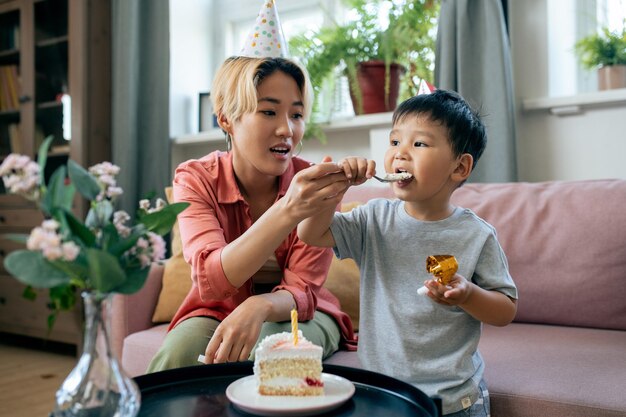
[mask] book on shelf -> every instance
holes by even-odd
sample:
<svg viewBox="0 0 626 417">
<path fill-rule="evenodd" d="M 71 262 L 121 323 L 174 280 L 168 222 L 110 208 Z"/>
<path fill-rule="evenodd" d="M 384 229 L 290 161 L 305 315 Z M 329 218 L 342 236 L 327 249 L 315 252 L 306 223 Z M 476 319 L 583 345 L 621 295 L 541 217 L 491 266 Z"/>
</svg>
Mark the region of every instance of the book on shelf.
<svg viewBox="0 0 626 417">
<path fill-rule="evenodd" d="M 4 111 L 19 110 L 19 94 L 20 96 L 19 78 L 17 69 L 17 65 L 5 65 L 0 67 L 0 111 Z"/>
<path fill-rule="evenodd" d="M 12 123 L 8 125 L 8 130 L 10 143 L 11 153 L 15 153 L 22 154 L 22 144 L 20 130 L 20 125 L 17 123 Z"/>
<path fill-rule="evenodd" d="M 70 145 L 68 144 L 64 144 L 60 145 L 55 145 L 51 146 L 49 154 L 53 156 L 58 155 L 68 155 L 70 152 Z"/>
</svg>

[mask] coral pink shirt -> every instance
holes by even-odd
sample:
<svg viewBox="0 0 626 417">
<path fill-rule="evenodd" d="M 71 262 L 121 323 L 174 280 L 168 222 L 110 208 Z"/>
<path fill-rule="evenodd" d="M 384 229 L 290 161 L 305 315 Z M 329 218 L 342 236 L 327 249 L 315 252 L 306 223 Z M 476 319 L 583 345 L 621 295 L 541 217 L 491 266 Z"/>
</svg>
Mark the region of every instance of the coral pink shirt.
<svg viewBox="0 0 626 417">
<path fill-rule="evenodd" d="M 240 304 L 253 294 L 253 284 L 251 278 L 239 288 L 232 286 L 225 276 L 221 263 L 221 252 L 226 245 L 241 236 L 252 224 L 249 208 L 238 187 L 232 165 L 232 154 L 216 151 L 198 160 L 191 160 L 183 163 L 176 169 L 173 187 L 174 201 L 191 203 L 189 207 L 178 216 L 184 258 L 191 266 L 193 283 L 191 289 L 170 324 L 168 331 L 187 318 L 199 316 L 210 316 L 222 321 Z M 332 316 L 340 328 L 344 347 L 352 350 L 356 348 L 356 341 L 349 316 L 340 310 L 338 300 L 323 285 L 325 281 L 332 257 L 331 249 L 308 246 L 298 238 L 295 228 L 275 251 L 276 260 L 283 272 L 282 281 L 271 291 L 288 290 L 295 299 L 300 320 L 304 321 L 312 319 L 316 309 Z M 293 158 L 290 166 L 279 180 L 278 199 L 284 196 L 295 173 L 311 165 L 300 158 Z"/>
</svg>

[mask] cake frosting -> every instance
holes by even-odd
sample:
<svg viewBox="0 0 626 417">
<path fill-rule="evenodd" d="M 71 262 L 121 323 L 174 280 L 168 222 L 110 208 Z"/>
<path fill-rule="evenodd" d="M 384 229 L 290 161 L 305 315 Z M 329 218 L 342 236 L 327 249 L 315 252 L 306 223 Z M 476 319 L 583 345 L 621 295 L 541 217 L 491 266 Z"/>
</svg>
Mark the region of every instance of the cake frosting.
<svg viewBox="0 0 626 417">
<path fill-rule="evenodd" d="M 321 378 L 323 349 L 302 336 L 302 332 L 298 330 L 298 341 L 295 345 L 293 336 L 289 331 L 268 336 L 263 339 L 255 351 L 254 374 L 257 380 L 260 395 L 284 395 L 307 396 L 323 394 L 323 383 Z"/>
</svg>

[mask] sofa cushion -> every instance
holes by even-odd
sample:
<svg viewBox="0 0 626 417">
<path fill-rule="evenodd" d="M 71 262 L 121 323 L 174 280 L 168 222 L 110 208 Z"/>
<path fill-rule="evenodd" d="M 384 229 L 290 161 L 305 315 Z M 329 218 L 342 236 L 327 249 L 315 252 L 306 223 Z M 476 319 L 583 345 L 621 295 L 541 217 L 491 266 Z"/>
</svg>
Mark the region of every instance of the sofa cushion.
<svg viewBox="0 0 626 417">
<path fill-rule="evenodd" d="M 465 184 L 453 193 L 453 203 L 473 210 L 496 228 L 500 242 L 507 256 L 511 274 L 519 290 L 518 310 L 515 321 L 626 330 L 626 303 L 619 294 L 626 293 L 626 212 L 623 203 L 626 197 L 626 180 L 587 180 L 560 182 L 489 184 Z"/>
<path fill-rule="evenodd" d="M 160 324 L 145 330 L 133 333 L 129 335 L 124 339 L 123 346 L 122 367 L 130 377 L 134 377 L 145 373 L 150 361 L 157 352 L 164 340 L 167 330 L 168 324 Z"/>
<path fill-rule="evenodd" d="M 624 357 L 626 342 L 626 332 L 619 331 L 517 323 L 503 327 L 484 325 L 479 347 L 485 362 L 485 376 L 491 399 L 491 415 L 495 417 L 563 417 L 614 417 L 626 415 L 626 398 L 621 393 L 626 383 L 626 375 L 621 364 L 617 367 L 615 362 Z M 338 351 L 323 363 L 362 368 L 357 352 Z"/>
<path fill-rule="evenodd" d="M 172 256 L 165 261 L 162 288 L 152 318 L 152 323 L 169 323 L 189 291 L 192 285 L 191 274 L 191 269 L 188 263 L 184 260 L 178 222 L 175 222 L 171 235 L 171 242 Z M 169 204 L 173 202 L 172 191 L 172 187 L 168 187 L 164 190 Z"/>
<path fill-rule="evenodd" d="M 546 417 L 588 417 L 613 417 L 626 415 L 626 398 L 623 394 L 623 389 L 626 385 L 626 373 L 624 367 L 626 332 L 621 331 L 516 323 L 503 327 L 483 326 L 483 334 L 480 340 L 479 349 L 485 359 L 485 377 L 491 397 L 492 416 L 523 417 L 539 416 Z"/>
<path fill-rule="evenodd" d="M 324 286 L 339 300 L 342 310 L 350 317 L 354 331 L 358 331 L 359 321 L 359 308 L 360 274 L 359 269 L 355 262 L 351 259 L 347 259 L 339 260 L 335 255 L 333 257 Z M 360 201 L 342 202 L 340 210 L 345 213 L 362 204 Z"/>
</svg>

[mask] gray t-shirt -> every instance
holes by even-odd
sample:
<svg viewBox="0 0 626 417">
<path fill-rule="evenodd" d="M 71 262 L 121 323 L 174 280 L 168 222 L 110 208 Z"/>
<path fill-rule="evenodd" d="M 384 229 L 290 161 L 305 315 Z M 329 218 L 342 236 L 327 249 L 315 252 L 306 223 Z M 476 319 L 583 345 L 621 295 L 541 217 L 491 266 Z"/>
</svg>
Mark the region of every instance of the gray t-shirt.
<svg viewBox="0 0 626 417">
<path fill-rule="evenodd" d="M 439 221 L 420 221 L 408 215 L 401 200 L 375 199 L 347 213 L 336 213 L 331 228 L 336 245 L 335 252 L 340 259 L 353 258 L 360 268 L 360 318 L 358 352 L 362 364 L 368 369 L 395 377 L 413 384 L 430 396 L 442 397 L 444 414 L 459 411 L 478 399 L 478 386 L 483 375 L 484 363 L 477 349 L 482 324 L 459 307 L 439 305 L 426 296 L 417 295 L 417 291 L 431 275 L 426 272 L 426 258 L 431 255 L 455 255 L 459 265 L 458 273 L 484 289 L 499 291 L 512 298 L 517 298 L 517 290 L 509 273 L 506 257 L 497 240 L 495 229 L 468 209 L 456 208 L 450 217 Z"/>
</svg>

